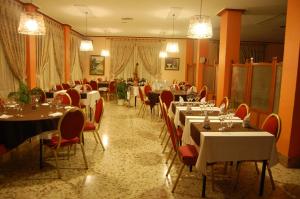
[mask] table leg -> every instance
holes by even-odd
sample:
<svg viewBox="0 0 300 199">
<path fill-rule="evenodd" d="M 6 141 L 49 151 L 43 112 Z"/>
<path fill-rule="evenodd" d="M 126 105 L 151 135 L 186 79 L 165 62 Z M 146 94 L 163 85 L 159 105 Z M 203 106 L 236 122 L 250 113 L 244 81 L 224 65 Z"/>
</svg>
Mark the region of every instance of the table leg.
<svg viewBox="0 0 300 199">
<path fill-rule="evenodd" d="M 202 196 L 200 197 L 205 198 L 206 184 L 206 175 L 203 175 L 202 173 Z"/>
<path fill-rule="evenodd" d="M 43 141 L 44 140 L 40 139 L 40 169 L 44 168 L 43 167 Z"/>
<path fill-rule="evenodd" d="M 264 160 L 262 166 L 261 178 L 260 183 L 259 196 L 262 196 L 263 195 L 264 187 L 265 176 L 266 168 L 267 160 Z"/>
</svg>

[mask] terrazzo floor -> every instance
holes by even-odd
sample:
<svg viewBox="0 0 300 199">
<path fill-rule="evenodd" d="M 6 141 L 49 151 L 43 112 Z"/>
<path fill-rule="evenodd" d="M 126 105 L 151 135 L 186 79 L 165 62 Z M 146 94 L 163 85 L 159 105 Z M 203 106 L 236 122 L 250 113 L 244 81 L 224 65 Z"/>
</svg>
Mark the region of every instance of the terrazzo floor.
<svg viewBox="0 0 300 199">
<path fill-rule="evenodd" d="M 165 175 L 167 168 L 165 162 L 167 153 L 162 153 L 159 136 L 162 121 L 157 118 L 151 118 L 148 111 L 143 119 L 137 116 L 138 109 L 133 107 L 119 106 L 114 102 L 106 102 L 104 114 L 100 130 L 101 136 L 106 148 L 104 152 L 91 134 L 85 133 L 85 147 L 89 168 L 85 169 L 80 147 L 77 147 L 77 152 L 68 159 L 66 155 L 60 157 L 59 164 L 61 168 L 62 179 L 58 179 L 53 158 L 48 154 L 44 169 L 40 170 L 38 166 L 38 138 L 33 139 L 31 143 L 25 143 L 10 153 L 0 158 L 0 199 L 69 199 L 128 198 L 169 198 L 179 199 L 200 198 L 201 190 L 201 175 L 195 170 L 191 172 L 186 167 L 174 193 L 170 192 L 181 164 L 178 160 L 167 179 Z M 213 192 L 210 177 L 207 182 L 207 198 L 300 198 L 300 169 L 288 169 L 279 164 L 272 168 L 277 190 L 272 190 L 268 175 L 266 177 L 264 197 L 258 197 L 258 188 L 259 178 L 255 170 L 254 163 L 243 163 L 238 187 L 234 189 L 235 179 L 235 173 L 233 168 L 227 175 L 223 175 L 223 165 L 216 167 L 215 188 Z"/>
</svg>

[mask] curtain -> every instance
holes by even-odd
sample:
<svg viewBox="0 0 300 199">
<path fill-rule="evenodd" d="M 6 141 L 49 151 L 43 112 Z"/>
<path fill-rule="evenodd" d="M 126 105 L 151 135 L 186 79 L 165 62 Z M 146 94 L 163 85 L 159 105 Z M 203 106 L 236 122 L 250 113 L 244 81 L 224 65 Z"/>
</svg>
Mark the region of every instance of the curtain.
<svg viewBox="0 0 300 199">
<path fill-rule="evenodd" d="M 160 77 L 160 71 L 161 73 L 160 66 L 160 60 L 158 55 L 161 48 L 161 43 L 158 41 L 149 41 L 141 42 L 141 41 L 137 43 L 137 48 L 138 56 L 140 59 L 143 65 L 145 70 L 152 76 L 158 78 L 156 77 Z"/>
<path fill-rule="evenodd" d="M 0 13 L 0 38 L 7 63 L 11 70 L 14 75 L 18 80 L 25 81 L 26 75 L 25 52 L 25 39 L 24 35 L 18 33 L 17 31 L 19 22 L 20 14 L 23 9 L 21 4 L 15 1 L 9 0 L 1 0 Z"/>
<path fill-rule="evenodd" d="M 1 78 L 0 85 L 0 98 L 6 98 L 9 92 L 16 91 L 17 91 L 19 86 L 19 82 L 17 78 L 15 77 L 7 63 L 3 50 L 1 42 L 0 43 L 0 80 Z"/>
<path fill-rule="evenodd" d="M 80 58 L 80 45 L 81 39 L 80 37 L 76 35 L 76 33 L 72 31 L 71 34 L 71 51 L 70 55 L 71 63 L 71 80 L 75 80 L 82 79 L 83 75 L 83 71 L 82 64 Z"/>
<path fill-rule="evenodd" d="M 111 42 L 111 71 L 110 71 L 112 78 L 117 77 L 126 67 L 129 61 L 133 54 L 135 42 L 132 40 L 126 40 L 116 39 L 112 39 Z"/>
<path fill-rule="evenodd" d="M 247 59 L 253 58 L 254 60 L 254 62 L 262 62 L 264 61 L 265 53 L 265 44 L 261 44 L 245 43 L 241 43 L 240 48 L 240 63 L 245 63 Z"/>
</svg>

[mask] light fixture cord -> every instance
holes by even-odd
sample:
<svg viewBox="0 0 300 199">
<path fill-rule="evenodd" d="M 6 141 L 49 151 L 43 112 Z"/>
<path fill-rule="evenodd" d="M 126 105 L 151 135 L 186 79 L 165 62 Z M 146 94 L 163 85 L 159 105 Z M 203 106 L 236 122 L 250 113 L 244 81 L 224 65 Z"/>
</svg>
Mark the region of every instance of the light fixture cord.
<svg viewBox="0 0 300 199">
<path fill-rule="evenodd" d="M 86 18 L 86 29 L 85 34 L 87 37 L 87 16 L 88 12 L 87 11 L 85 12 Z"/>
<path fill-rule="evenodd" d="M 174 39 L 174 20 L 175 14 L 173 12 L 173 32 L 172 35 Z"/>
<path fill-rule="evenodd" d="M 201 19 L 202 11 L 202 0 L 201 0 L 200 5 L 200 17 Z"/>
</svg>

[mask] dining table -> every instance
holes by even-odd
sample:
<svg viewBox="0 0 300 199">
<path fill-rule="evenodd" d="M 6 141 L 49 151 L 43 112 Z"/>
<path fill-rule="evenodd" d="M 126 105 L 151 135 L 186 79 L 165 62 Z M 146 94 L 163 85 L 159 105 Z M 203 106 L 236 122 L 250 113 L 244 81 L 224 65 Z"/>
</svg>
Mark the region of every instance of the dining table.
<svg viewBox="0 0 300 199">
<path fill-rule="evenodd" d="M 47 103 L 43 103 L 41 104 L 34 104 L 36 105 L 28 104 L 21 105 L 19 104 L 14 104 L 6 105 L 4 111 L 0 115 L 0 144 L 2 144 L 9 150 L 14 148 L 18 146 L 27 140 L 44 132 L 51 131 L 57 129 L 58 122 L 61 117 L 72 106 L 54 105 Z M 43 156 L 40 154 L 40 158 Z"/>
<path fill-rule="evenodd" d="M 237 122 L 232 124 L 231 128 L 223 128 L 223 130 L 219 130 L 221 126 L 220 122 L 211 122 L 209 129 L 204 127 L 202 120 L 198 122 L 195 122 L 190 125 L 190 135 L 193 144 L 198 150 L 198 158 L 195 166 L 202 174 L 202 197 L 205 197 L 206 179 L 207 172 L 206 168 L 208 164 L 219 162 L 229 162 L 252 161 L 262 161 L 262 169 L 259 187 L 259 195 L 263 196 L 266 167 L 267 163 L 271 167 L 277 163 L 277 158 L 276 141 L 275 136 L 268 132 L 250 127 L 246 128 L 242 126 L 242 123 Z"/>
</svg>

